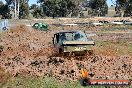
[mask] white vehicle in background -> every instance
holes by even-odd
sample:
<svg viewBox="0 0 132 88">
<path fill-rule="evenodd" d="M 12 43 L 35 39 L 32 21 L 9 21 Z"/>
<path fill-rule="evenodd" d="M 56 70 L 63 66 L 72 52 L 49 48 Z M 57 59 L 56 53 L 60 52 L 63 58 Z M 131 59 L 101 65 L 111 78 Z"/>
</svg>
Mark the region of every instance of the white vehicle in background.
<svg viewBox="0 0 132 88">
<path fill-rule="evenodd" d="M 4 19 L 6 20 L 0 20 L 0 31 L 3 31 L 8 30 L 9 26 L 9 22 L 8 19 Z"/>
<path fill-rule="evenodd" d="M 115 21 L 111 22 L 111 24 L 120 25 L 124 25 L 122 24 L 127 25 L 132 25 L 132 22 L 128 20 L 122 20 L 120 21 Z"/>
<path fill-rule="evenodd" d="M 103 26 L 104 24 L 105 23 L 96 22 L 92 22 L 91 25 L 96 26 Z"/>
<path fill-rule="evenodd" d="M 126 21 L 128 20 L 124 21 L 124 24 L 127 25 L 132 25 L 132 22 L 130 21 Z"/>
<path fill-rule="evenodd" d="M 111 24 L 116 25 L 123 25 L 125 23 L 121 21 L 114 21 L 112 22 L 111 23 Z"/>
</svg>

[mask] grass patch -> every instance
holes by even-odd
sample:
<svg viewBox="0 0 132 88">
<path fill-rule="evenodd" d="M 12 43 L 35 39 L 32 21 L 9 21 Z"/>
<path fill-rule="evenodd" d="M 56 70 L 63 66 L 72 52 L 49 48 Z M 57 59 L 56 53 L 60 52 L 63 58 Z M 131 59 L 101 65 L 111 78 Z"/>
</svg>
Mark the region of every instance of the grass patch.
<svg viewBox="0 0 132 88">
<path fill-rule="evenodd" d="M 31 77 L 27 76 L 29 77 L 18 76 L 18 77 L 11 78 L 13 79 L 9 81 L 4 85 L 2 85 L 4 86 L 0 88 L 107 88 L 104 86 L 88 86 L 84 87 L 80 85 L 79 81 L 66 81 L 63 83 L 58 82 L 56 79 L 49 77 Z M 112 88 L 114 88 L 113 86 Z"/>
<path fill-rule="evenodd" d="M 95 41 L 97 42 L 96 45 L 95 52 L 100 55 L 101 53 L 101 55 L 112 56 L 128 55 L 132 56 L 132 44 L 127 41 L 123 40 L 125 41 L 122 40 L 120 41 Z"/>
<path fill-rule="evenodd" d="M 61 88 L 59 84 L 59 82 L 56 82 L 58 81 L 52 78 L 50 78 L 46 77 L 48 78 L 38 77 L 29 77 L 31 76 L 26 77 L 22 76 L 17 76 L 19 77 L 14 77 L 13 79 L 9 81 L 2 87 L 6 88 L 10 87 L 8 88 Z"/>
<path fill-rule="evenodd" d="M 2 86 L 6 84 L 11 77 L 12 76 L 8 73 L 5 73 L 4 68 L 3 70 L 0 66 L 0 88 L 2 88 Z"/>
<path fill-rule="evenodd" d="M 106 25 L 108 26 L 103 26 L 100 31 L 101 32 L 112 32 L 110 31 L 115 32 L 119 32 L 132 30 L 132 26 L 130 25 L 118 25 L 110 26 Z"/>
</svg>

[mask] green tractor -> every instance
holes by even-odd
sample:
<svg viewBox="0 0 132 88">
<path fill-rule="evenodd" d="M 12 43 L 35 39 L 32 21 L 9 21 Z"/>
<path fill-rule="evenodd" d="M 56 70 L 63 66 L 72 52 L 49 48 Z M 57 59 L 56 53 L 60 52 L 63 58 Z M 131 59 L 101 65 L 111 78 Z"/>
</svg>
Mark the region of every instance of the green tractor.
<svg viewBox="0 0 132 88">
<path fill-rule="evenodd" d="M 44 31 L 47 31 L 48 29 L 48 24 L 39 22 L 40 23 L 36 23 L 32 26 L 35 30 L 36 29 Z"/>
</svg>

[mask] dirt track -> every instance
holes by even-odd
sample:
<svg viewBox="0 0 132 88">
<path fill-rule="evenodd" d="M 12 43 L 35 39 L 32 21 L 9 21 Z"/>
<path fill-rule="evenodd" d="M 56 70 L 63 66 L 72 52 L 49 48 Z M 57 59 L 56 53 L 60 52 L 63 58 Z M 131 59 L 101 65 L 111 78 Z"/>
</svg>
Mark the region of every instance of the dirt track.
<svg viewBox="0 0 132 88">
<path fill-rule="evenodd" d="M 117 56 L 107 56 L 99 55 L 99 54 L 92 57 L 88 57 L 81 59 L 83 60 L 78 60 L 78 58 L 72 57 L 65 58 L 61 57 L 48 57 L 55 53 L 55 50 L 52 45 L 52 37 L 55 32 L 62 31 L 61 28 L 56 30 L 56 29 L 50 31 L 46 33 L 46 32 L 34 30 L 30 29 L 25 26 L 21 25 L 13 28 L 5 33 L 0 37 L 0 47 L 1 45 L 0 52 L 0 66 L 6 70 L 4 71 L 7 71 L 15 76 L 18 74 L 43 76 L 43 75 L 47 75 L 55 77 L 61 80 L 62 79 L 69 79 L 74 80 L 78 79 L 81 74 L 80 69 L 83 67 L 87 69 L 88 69 L 89 73 L 91 72 L 95 75 L 91 78 L 100 78 L 107 79 L 105 78 L 112 79 L 123 79 L 132 78 L 132 56 L 127 55 Z M 116 40 L 120 38 L 128 39 L 128 41 L 131 41 L 132 37 L 130 33 L 130 35 L 126 34 L 120 35 L 121 34 L 113 35 L 115 34 L 111 35 L 99 35 L 95 38 L 98 39 L 105 40 L 109 39 L 112 40 Z M 109 50 L 105 52 L 113 53 L 113 51 Z"/>
</svg>

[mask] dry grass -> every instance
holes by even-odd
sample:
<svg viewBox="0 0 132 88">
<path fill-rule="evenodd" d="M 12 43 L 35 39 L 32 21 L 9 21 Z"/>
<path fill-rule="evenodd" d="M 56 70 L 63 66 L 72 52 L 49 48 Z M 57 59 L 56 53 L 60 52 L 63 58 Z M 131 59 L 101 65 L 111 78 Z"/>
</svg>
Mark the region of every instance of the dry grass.
<svg viewBox="0 0 132 88">
<path fill-rule="evenodd" d="M 97 55 L 108 56 L 118 56 L 127 55 L 132 56 L 132 44 L 127 41 L 96 41 L 97 43 L 96 42 L 96 47 L 94 48 L 95 52 Z"/>
</svg>

